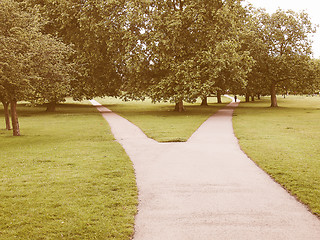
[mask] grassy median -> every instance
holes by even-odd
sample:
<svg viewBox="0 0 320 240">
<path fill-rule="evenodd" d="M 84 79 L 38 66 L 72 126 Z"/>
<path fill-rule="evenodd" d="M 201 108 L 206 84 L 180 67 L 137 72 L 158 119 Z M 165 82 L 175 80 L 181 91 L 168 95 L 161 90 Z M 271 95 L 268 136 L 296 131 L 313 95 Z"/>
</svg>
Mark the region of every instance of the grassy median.
<svg viewBox="0 0 320 240">
<path fill-rule="evenodd" d="M 137 197 L 137 192 L 132 164 L 122 148 L 114 139 L 107 123 L 96 109 L 89 105 L 71 104 L 61 104 L 55 113 L 46 113 L 44 107 L 30 107 L 20 104 L 18 110 L 22 137 L 11 137 L 12 133 L 4 130 L 4 120 L 0 119 L 0 239 L 109 239 L 126 240 L 130 239 L 133 233 L 134 217 L 136 213 Z M 3 111 L 0 107 L 0 117 L 3 118 Z"/>
<path fill-rule="evenodd" d="M 304 97 L 290 96 L 285 99 L 279 98 L 279 108 L 269 108 L 270 100 L 267 98 L 260 101 L 248 103 L 243 103 L 236 109 L 233 121 L 234 125 L 235 133 L 239 140 L 241 147 L 256 163 L 302 202 L 306 204 L 314 214 L 320 216 L 320 136 L 320 97 Z"/>
<path fill-rule="evenodd" d="M 147 136 L 154 139 L 159 142 L 185 142 L 200 126 L 204 121 L 220 109 L 230 102 L 229 98 L 223 98 L 223 104 L 217 104 L 215 97 L 208 98 L 209 106 L 200 106 L 200 102 L 193 104 L 185 103 L 185 111 L 181 113 L 174 111 L 174 104 L 168 103 L 151 103 L 150 99 L 143 102 L 139 101 L 124 102 L 117 99 L 111 98 L 95 99 L 99 102 L 130 121 L 142 129 Z"/>
</svg>

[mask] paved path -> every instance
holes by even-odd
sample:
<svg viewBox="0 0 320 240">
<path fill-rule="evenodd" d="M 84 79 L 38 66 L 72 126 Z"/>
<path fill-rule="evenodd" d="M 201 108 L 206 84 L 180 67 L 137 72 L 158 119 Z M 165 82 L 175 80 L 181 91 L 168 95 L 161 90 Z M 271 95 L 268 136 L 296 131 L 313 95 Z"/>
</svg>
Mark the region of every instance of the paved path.
<svg viewBox="0 0 320 240">
<path fill-rule="evenodd" d="M 186 143 L 159 143 L 146 137 L 141 130 L 128 121 L 95 102 L 93 102 L 109 123 L 114 136 L 122 145 L 131 159 L 134 165 L 139 193 L 139 211 L 136 217 L 136 222 L 134 240 L 286 240 L 320 240 L 320 221 L 276 183 L 253 163 L 240 149 L 233 133 L 232 122 L 233 109 L 239 103 L 232 103 L 208 119 L 192 136 Z"/>
</svg>

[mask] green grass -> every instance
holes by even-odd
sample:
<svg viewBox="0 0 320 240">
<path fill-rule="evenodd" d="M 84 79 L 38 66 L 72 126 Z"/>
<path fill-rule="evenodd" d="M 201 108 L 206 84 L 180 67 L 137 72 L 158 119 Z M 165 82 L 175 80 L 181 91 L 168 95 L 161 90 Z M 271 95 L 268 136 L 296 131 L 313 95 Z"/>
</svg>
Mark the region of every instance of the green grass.
<svg viewBox="0 0 320 240">
<path fill-rule="evenodd" d="M 30 108 L 20 104 L 18 110 L 22 137 L 11 137 L 12 133 L 4 130 L 3 111 L 0 107 L 0 223 L 0 239 L 51 239 L 110 239 L 125 240 L 130 239 L 133 233 L 134 215 L 136 214 L 137 192 L 132 164 L 122 148 L 113 138 L 108 125 L 95 108 L 86 105 L 64 104 L 59 106 L 56 113 L 46 113 L 43 107 Z"/>
<path fill-rule="evenodd" d="M 270 108 L 269 99 L 265 99 L 252 103 L 243 103 L 236 109 L 233 121 L 234 125 L 235 133 L 239 140 L 241 147 L 256 163 L 302 202 L 306 204 L 314 214 L 320 216 L 320 128 L 320 97 L 300 97 L 290 96 L 285 99 L 279 97 L 279 108 Z"/>
<path fill-rule="evenodd" d="M 118 114 L 129 120 L 143 130 L 144 133 L 149 137 L 159 142 L 186 142 L 188 139 L 205 120 L 221 108 L 231 101 L 226 98 L 221 99 L 226 103 L 220 104 L 216 104 L 216 98 L 208 98 L 209 103 L 209 107 L 201 107 L 199 103 L 191 104 L 185 104 L 186 111 L 181 113 L 173 111 L 174 109 L 174 104 L 166 103 L 158 103 L 154 104 L 147 100 L 143 102 L 139 101 L 125 102 L 113 98 L 95 99 L 99 102 Z"/>
</svg>

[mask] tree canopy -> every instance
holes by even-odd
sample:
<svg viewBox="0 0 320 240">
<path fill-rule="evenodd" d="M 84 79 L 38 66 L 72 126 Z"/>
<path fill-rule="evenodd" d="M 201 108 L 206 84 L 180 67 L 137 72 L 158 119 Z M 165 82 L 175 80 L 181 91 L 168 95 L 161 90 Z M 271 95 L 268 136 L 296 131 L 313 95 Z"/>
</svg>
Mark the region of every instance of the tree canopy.
<svg viewBox="0 0 320 240">
<path fill-rule="evenodd" d="M 311 42 L 308 35 L 315 32 L 315 30 L 307 14 L 303 12 L 297 13 L 290 10 L 284 11 L 279 9 L 274 14 L 268 14 L 262 9 L 253 12 L 252 20 L 255 24 L 254 31 L 258 40 L 260 51 L 255 51 L 255 47 L 251 46 L 253 57 L 257 61 L 250 76 L 250 91 L 266 91 L 263 89 L 268 89 L 271 96 L 271 107 L 277 107 L 277 102 L 276 98 L 277 88 L 295 91 L 299 90 L 295 86 L 308 86 L 307 81 L 312 79 L 305 77 L 310 74 L 309 67 L 311 56 Z"/>
<path fill-rule="evenodd" d="M 0 99 L 6 110 L 11 103 L 12 123 L 15 135 L 19 135 L 19 126 L 15 108 L 17 101 L 25 100 L 37 103 L 48 103 L 48 110 L 54 110 L 54 104 L 63 100 L 67 96 L 71 96 L 78 100 L 100 96 L 116 96 L 125 99 L 143 99 L 148 96 L 154 101 L 169 101 L 175 103 L 179 111 L 183 111 L 183 101 L 194 102 L 199 97 L 204 99 L 213 94 L 219 96 L 225 92 L 250 95 L 271 94 L 271 106 L 277 106 L 276 94 L 289 91 L 298 92 L 316 91 L 319 77 L 319 63 L 311 58 L 311 42 L 308 36 L 316 31 L 306 13 L 280 10 L 270 15 L 263 10 L 250 7 L 243 7 L 242 0 L 150 0 L 146 1 L 124 0 L 115 1 L 101 0 L 1 0 L 0 8 Z"/>
<path fill-rule="evenodd" d="M 124 91 L 131 96 L 136 96 L 140 93 L 149 97 L 154 101 L 168 100 L 176 103 L 183 101 L 193 102 L 199 97 L 205 97 L 219 90 L 244 86 L 245 82 L 245 77 L 250 68 L 251 60 L 248 52 L 241 51 L 241 44 L 239 40 L 239 31 L 242 21 L 246 14 L 244 8 L 240 5 L 241 1 L 151 1 L 145 11 L 143 21 L 147 23 L 144 28 L 140 29 L 140 38 L 136 48 L 129 57 L 130 63 L 134 66 L 130 70 L 134 73 L 130 76 L 135 75 L 137 69 L 139 69 L 138 79 L 133 77 L 127 78 L 124 87 Z"/>
<path fill-rule="evenodd" d="M 123 82 L 124 74 L 126 67 L 124 63 L 124 57 L 127 52 L 130 45 L 130 39 L 126 34 L 131 25 L 129 21 L 134 11 L 131 1 L 124 1 L 88 0 L 84 1 L 68 0 L 61 1 L 43 0 L 29 1 L 30 6 L 39 6 L 42 18 L 47 19 L 44 28 L 45 32 L 60 37 L 66 44 L 71 44 L 76 52 L 73 57 L 73 61 L 77 66 L 80 74 L 71 83 L 73 91 L 72 95 L 77 99 L 90 98 L 97 96 L 118 96 L 120 88 Z"/>
</svg>

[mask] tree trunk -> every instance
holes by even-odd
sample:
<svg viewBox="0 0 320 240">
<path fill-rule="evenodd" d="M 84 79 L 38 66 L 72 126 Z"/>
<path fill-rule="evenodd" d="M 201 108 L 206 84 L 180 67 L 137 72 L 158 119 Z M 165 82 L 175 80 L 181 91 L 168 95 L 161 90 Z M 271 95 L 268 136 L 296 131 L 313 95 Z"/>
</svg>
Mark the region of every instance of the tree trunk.
<svg viewBox="0 0 320 240">
<path fill-rule="evenodd" d="M 9 102 L 3 101 L 2 103 L 4 107 L 5 120 L 6 126 L 6 130 L 11 130 L 10 119 L 9 104 Z"/>
<path fill-rule="evenodd" d="M 179 104 L 178 101 L 175 105 L 175 111 L 179 111 Z"/>
<path fill-rule="evenodd" d="M 13 130 L 13 136 L 20 136 L 20 131 L 18 119 L 17 111 L 16 107 L 17 109 L 17 101 L 15 99 L 11 99 L 10 102 L 11 114 L 11 118 Z"/>
<path fill-rule="evenodd" d="M 260 100 L 261 99 L 261 95 L 259 93 L 257 96 L 258 100 Z"/>
<path fill-rule="evenodd" d="M 250 102 L 250 97 L 249 93 L 246 93 L 245 97 L 245 101 L 248 102 Z"/>
<path fill-rule="evenodd" d="M 56 102 L 55 101 L 51 101 L 53 102 L 49 102 L 47 105 L 47 107 L 46 111 L 49 112 L 54 112 L 56 108 Z"/>
<path fill-rule="evenodd" d="M 221 91 L 219 89 L 217 92 L 217 103 L 222 103 L 221 95 Z"/>
<path fill-rule="evenodd" d="M 201 106 L 208 106 L 208 104 L 207 97 L 203 97 L 205 98 L 202 98 Z"/>
<path fill-rule="evenodd" d="M 254 95 L 251 95 L 251 101 L 255 101 Z"/>
<path fill-rule="evenodd" d="M 274 84 L 272 84 L 270 89 L 271 101 L 271 107 L 278 107 L 276 95 L 276 85 Z"/>
<path fill-rule="evenodd" d="M 178 100 L 180 101 L 176 103 L 175 107 L 175 111 L 181 112 L 185 111 L 184 107 L 183 102 L 182 100 Z"/>
</svg>

